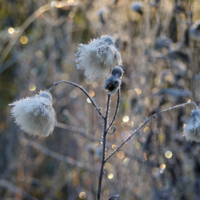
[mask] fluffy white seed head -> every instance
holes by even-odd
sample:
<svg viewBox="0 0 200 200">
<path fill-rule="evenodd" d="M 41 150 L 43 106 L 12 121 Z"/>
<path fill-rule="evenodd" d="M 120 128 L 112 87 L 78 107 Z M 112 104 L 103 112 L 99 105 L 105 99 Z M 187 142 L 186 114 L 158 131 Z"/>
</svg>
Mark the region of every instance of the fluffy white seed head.
<svg viewBox="0 0 200 200">
<path fill-rule="evenodd" d="M 76 63 L 77 69 L 85 69 L 84 73 L 87 78 L 91 80 L 91 83 L 95 78 L 102 77 L 107 77 L 110 73 L 111 70 L 116 63 L 120 64 L 122 63 L 120 54 L 116 47 L 114 45 L 114 41 L 112 37 L 110 36 L 105 35 L 100 38 L 95 39 L 89 42 L 89 44 L 80 44 L 79 47 L 78 52 L 75 54 L 77 58 L 75 59 Z"/>
<path fill-rule="evenodd" d="M 197 41 L 200 41 L 200 20 L 197 21 L 190 27 L 189 32 L 190 38 Z"/>
<path fill-rule="evenodd" d="M 187 141 L 193 141 L 200 142 L 200 109 L 196 109 L 191 112 L 191 117 L 188 122 L 184 125 L 184 136 L 185 136 Z"/>
<path fill-rule="evenodd" d="M 25 131 L 31 135 L 37 135 L 45 137 L 52 133 L 56 124 L 56 117 L 55 112 L 52 106 L 52 97 L 50 93 L 46 91 L 40 91 L 39 94 L 32 97 L 28 97 L 15 102 L 9 105 L 13 106 L 11 110 L 11 115 L 15 118 L 15 122 L 19 125 L 21 129 Z"/>
</svg>

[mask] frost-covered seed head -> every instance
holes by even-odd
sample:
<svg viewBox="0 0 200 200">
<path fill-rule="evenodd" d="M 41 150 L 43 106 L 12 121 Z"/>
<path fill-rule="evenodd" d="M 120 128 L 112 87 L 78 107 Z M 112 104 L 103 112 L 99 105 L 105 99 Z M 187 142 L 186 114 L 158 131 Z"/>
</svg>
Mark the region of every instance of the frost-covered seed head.
<svg viewBox="0 0 200 200">
<path fill-rule="evenodd" d="M 107 35 L 103 36 L 100 38 L 103 39 L 104 43 L 110 45 L 114 45 L 114 41 L 112 37 Z"/>
<path fill-rule="evenodd" d="M 31 135 L 37 135 L 45 137 L 52 133 L 56 124 L 56 119 L 55 112 L 52 106 L 52 98 L 50 93 L 46 91 L 40 91 L 40 93 L 39 94 L 32 97 L 28 97 L 15 102 L 9 105 L 14 106 L 11 110 L 11 115 L 15 118 L 15 122 L 19 125 L 21 129 L 25 131 Z"/>
<path fill-rule="evenodd" d="M 190 27 L 189 32 L 190 38 L 197 41 L 200 41 L 200 20 L 197 21 Z"/>
<path fill-rule="evenodd" d="M 185 136 L 187 141 L 193 141 L 200 142 L 200 109 L 196 109 L 191 112 L 191 117 L 188 122 L 184 125 L 184 136 Z"/>
<path fill-rule="evenodd" d="M 122 68 L 118 66 L 117 66 L 113 68 L 112 72 L 112 76 L 115 76 L 117 78 L 121 78 L 124 72 Z"/>
<path fill-rule="evenodd" d="M 108 77 L 112 68 L 118 63 L 119 65 L 122 63 L 121 58 L 121 56 L 118 50 L 114 45 L 114 41 L 112 37 L 107 35 L 105 35 L 100 38 L 92 40 L 89 44 L 85 45 L 81 44 L 79 46 L 78 52 L 74 55 L 76 55 L 76 60 L 75 58 L 77 69 L 83 68 L 85 71 L 84 73 L 87 78 L 91 80 L 91 83 L 95 78 L 102 77 Z"/>
<path fill-rule="evenodd" d="M 114 95 L 116 91 L 120 88 L 121 82 L 120 78 L 119 78 L 112 76 L 110 78 L 106 79 L 104 85 L 102 87 L 103 89 L 108 90 L 109 94 Z"/>
<path fill-rule="evenodd" d="M 46 98 L 50 100 L 51 102 L 52 100 L 52 95 L 47 91 L 40 91 L 38 95 L 38 96 Z"/>
</svg>

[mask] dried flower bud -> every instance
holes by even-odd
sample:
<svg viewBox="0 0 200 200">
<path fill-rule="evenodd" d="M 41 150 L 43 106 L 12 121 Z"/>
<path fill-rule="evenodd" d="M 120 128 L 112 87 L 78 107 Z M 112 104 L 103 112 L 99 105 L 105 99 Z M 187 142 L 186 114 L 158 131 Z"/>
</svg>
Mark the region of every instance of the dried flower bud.
<svg viewBox="0 0 200 200">
<path fill-rule="evenodd" d="M 124 72 L 122 68 L 117 66 L 113 68 L 112 72 L 112 76 L 116 77 L 117 78 L 121 78 Z"/>
<path fill-rule="evenodd" d="M 37 135 L 45 137 L 52 133 L 56 124 L 56 119 L 55 112 L 52 106 L 52 97 L 50 93 L 46 91 L 40 91 L 39 94 L 32 97 L 25 98 L 8 105 L 14 106 L 11 110 L 11 115 L 15 118 L 15 122 L 19 125 L 21 129 L 25 131 L 31 135 Z"/>
<path fill-rule="evenodd" d="M 102 85 L 103 89 L 108 90 L 108 92 L 112 95 L 114 95 L 116 91 L 120 88 L 121 82 L 120 78 L 117 78 L 113 76 L 109 77 L 111 78 L 106 79 L 104 84 L 103 87 Z"/>
<path fill-rule="evenodd" d="M 193 141 L 200 142 L 200 109 L 196 109 L 191 112 L 191 117 L 188 122 L 184 125 L 184 135 L 188 141 Z"/>
</svg>

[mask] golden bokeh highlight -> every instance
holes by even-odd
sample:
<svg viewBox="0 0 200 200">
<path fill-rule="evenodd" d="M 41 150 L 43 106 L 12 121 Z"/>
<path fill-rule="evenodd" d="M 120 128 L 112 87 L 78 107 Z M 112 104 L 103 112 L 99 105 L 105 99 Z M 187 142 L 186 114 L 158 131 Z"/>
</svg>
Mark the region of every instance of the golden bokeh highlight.
<svg viewBox="0 0 200 200">
<path fill-rule="evenodd" d="M 14 28 L 12 27 L 11 26 L 8 30 L 9 35 L 10 34 L 13 34 L 14 32 Z"/>
<path fill-rule="evenodd" d="M 172 153 L 171 151 L 166 151 L 165 153 L 165 157 L 169 159 L 171 158 L 173 154 Z"/>
<path fill-rule="evenodd" d="M 144 133 L 147 134 L 150 132 L 150 128 L 149 127 L 145 127 L 143 130 Z"/>
<path fill-rule="evenodd" d="M 22 36 L 20 39 L 21 44 L 25 44 L 28 43 L 28 38 L 26 36 Z"/>
<path fill-rule="evenodd" d="M 161 169 L 165 169 L 166 167 L 166 165 L 165 164 L 161 164 L 160 167 Z"/>
<path fill-rule="evenodd" d="M 95 96 L 95 92 L 94 91 L 90 91 L 89 94 L 92 98 L 93 97 Z"/>
<path fill-rule="evenodd" d="M 85 199 L 87 196 L 85 192 L 80 192 L 79 195 L 80 200 L 81 199 Z"/>
<path fill-rule="evenodd" d="M 141 90 L 139 88 L 135 88 L 135 91 L 137 95 L 140 95 L 141 94 Z"/>
<path fill-rule="evenodd" d="M 104 167 L 105 169 L 110 170 L 112 166 L 111 165 L 111 164 L 107 162 Z"/>
<path fill-rule="evenodd" d="M 108 179 L 113 179 L 114 175 L 111 173 L 108 174 Z"/>
<path fill-rule="evenodd" d="M 129 116 L 125 115 L 124 117 L 123 115 L 122 121 L 124 122 L 128 122 L 129 120 Z"/>
<path fill-rule="evenodd" d="M 113 144 L 112 147 L 112 149 L 116 149 L 117 147 L 117 145 Z"/>
<path fill-rule="evenodd" d="M 120 151 L 117 153 L 117 157 L 120 159 L 123 159 L 125 155 L 126 154 L 122 151 Z"/>
<path fill-rule="evenodd" d="M 70 18 L 72 18 L 76 15 L 75 14 L 74 12 L 70 12 L 69 15 Z"/>
<path fill-rule="evenodd" d="M 135 145 L 136 149 L 140 149 L 140 143 L 138 142 L 137 141 Z"/>
<path fill-rule="evenodd" d="M 36 88 L 35 84 L 30 84 L 29 87 L 30 92 L 31 91 L 35 91 L 36 89 Z"/>
</svg>

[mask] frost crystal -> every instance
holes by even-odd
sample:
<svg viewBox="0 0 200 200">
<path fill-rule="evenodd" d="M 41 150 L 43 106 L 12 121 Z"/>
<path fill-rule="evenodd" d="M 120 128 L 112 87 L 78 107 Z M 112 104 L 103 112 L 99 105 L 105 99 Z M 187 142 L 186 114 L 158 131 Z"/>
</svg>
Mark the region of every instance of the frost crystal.
<svg viewBox="0 0 200 200">
<path fill-rule="evenodd" d="M 79 47 L 78 52 L 75 54 L 77 58 L 75 59 L 76 63 L 77 69 L 81 69 L 79 68 L 85 69 L 84 73 L 87 78 L 91 80 L 91 83 L 95 78 L 100 77 L 106 77 L 109 75 L 112 68 L 116 63 L 120 64 L 122 63 L 120 54 L 116 47 L 114 45 L 114 41 L 112 37 L 110 36 L 105 35 L 100 38 L 92 40 L 89 44 L 80 44 Z"/>
<path fill-rule="evenodd" d="M 196 109 L 191 112 L 191 117 L 189 121 L 184 126 L 184 135 L 188 141 L 193 141 L 200 142 L 200 109 Z"/>
<path fill-rule="evenodd" d="M 19 125 L 21 129 L 25 131 L 31 135 L 37 135 L 45 137 L 52 133 L 56 124 L 56 119 L 55 112 L 52 106 L 52 97 L 50 93 L 46 91 L 40 91 L 39 94 L 32 97 L 28 97 L 15 102 L 9 105 L 14 106 L 11 110 L 11 115 L 15 118 L 15 122 Z"/>
</svg>

